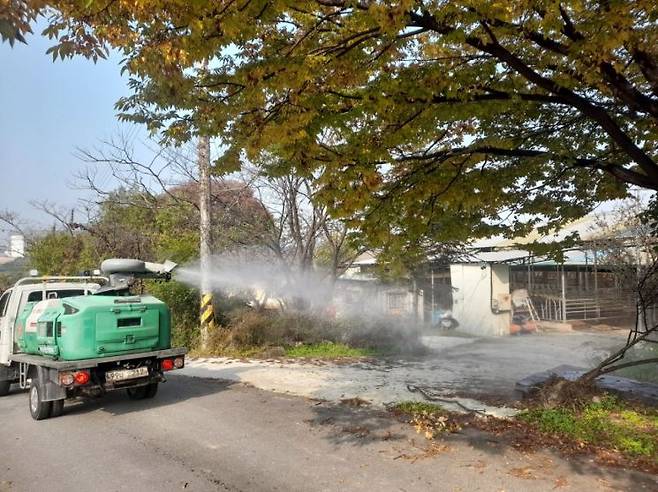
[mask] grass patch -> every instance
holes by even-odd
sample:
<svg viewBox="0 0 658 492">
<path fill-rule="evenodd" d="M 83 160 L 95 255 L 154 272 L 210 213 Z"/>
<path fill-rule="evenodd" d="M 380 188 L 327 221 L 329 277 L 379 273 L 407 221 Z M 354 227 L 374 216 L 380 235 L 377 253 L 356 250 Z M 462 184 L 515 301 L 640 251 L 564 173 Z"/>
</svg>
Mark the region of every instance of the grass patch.
<svg viewBox="0 0 658 492">
<path fill-rule="evenodd" d="M 287 347 L 285 350 L 285 356 L 293 358 L 313 358 L 328 359 L 344 357 L 366 357 L 375 355 L 375 351 L 371 349 L 351 347 L 343 343 L 321 342 L 322 343 L 304 344 Z"/>
<path fill-rule="evenodd" d="M 224 357 L 236 359 L 240 359 L 257 358 L 262 356 L 266 348 L 260 347 L 222 347 L 224 348 L 207 351 L 202 351 L 198 349 L 193 349 L 188 352 L 189 357 Z"/>
<path fill-rule="evenodd" d="M 630 408 L 615 397 L 606 395 L 580 408 L 533 408 L 517 416 L 519 420 L 535 426 L 542 432 L 566 437 L 585 444 L 616 450 L 629 457 L 646 457 L 658 462 L 658 412 L 654 410 Z"/>
<path fill-rule="evenodd" d="M 412 417 L 416 415 L 424 413 L 431 414 L 444 414 L 447 412 L 438 405 L 426 402 L 408 401 L 404 401 L 395 404 L 389 408 L 396 414 L 404 414 Z"/>
</svg>

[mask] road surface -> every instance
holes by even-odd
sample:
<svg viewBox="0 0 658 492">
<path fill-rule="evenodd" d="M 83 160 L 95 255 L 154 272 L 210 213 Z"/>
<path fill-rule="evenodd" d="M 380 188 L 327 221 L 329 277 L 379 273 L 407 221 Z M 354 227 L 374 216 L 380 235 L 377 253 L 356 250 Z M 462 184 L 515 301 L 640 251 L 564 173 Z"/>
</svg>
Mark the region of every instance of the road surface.
<svg viewBox="0 0 658 492">
<path fill-rule="evenodd" d="M 567 461 L 548 453 L 521 454 L 491 436 L 475 432 L 454 435 L 433 446 L 406 424 L 401 424 L 380 411 L 349 407 L 263 391 L 242 384 L 172 375 L 154 400 L 134 402 L 119 392 L 97 401 L 67 403 L 63 417 L 39 422 L 30 419 L 25 392 L 17 390 L 0 400 L 0 491 L 57 491 L 86 490 L 193 491 L 219 490 L 238 491 L 389 490 L 504 491 L 559 490 L 655 490 L 658 485 L 654 477 L 618 469 L 606 469 L 586 461 Z"/>
</svg>

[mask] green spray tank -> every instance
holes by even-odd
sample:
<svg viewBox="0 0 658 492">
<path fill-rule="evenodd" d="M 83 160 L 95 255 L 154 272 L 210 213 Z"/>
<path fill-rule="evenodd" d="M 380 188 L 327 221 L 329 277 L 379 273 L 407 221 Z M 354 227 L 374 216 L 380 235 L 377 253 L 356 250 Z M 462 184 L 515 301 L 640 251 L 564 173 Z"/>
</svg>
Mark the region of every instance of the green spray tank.
<svg viewBox="0 0 658 492">
<path fill-rule="evenodd" d="M 131 259 L 111 259 L 103 262 L 100 269 L 110 277 L 110 283 L 93 294 L 46 300 L 26 304 L 16 322 L 17 341 L 20 349 L 26 353 L 42 355 L 64 360 L 78 360 L 166 349 L 170 348 L 171 332 L 171 319 L 169 307 L 163 302 L 150 295 L 131 295 L 129 289 L 136 278 L 159 278 L 168 280 L 176 264 L 169 262 L 162 264 L 145 262 Z"/>
</svg>

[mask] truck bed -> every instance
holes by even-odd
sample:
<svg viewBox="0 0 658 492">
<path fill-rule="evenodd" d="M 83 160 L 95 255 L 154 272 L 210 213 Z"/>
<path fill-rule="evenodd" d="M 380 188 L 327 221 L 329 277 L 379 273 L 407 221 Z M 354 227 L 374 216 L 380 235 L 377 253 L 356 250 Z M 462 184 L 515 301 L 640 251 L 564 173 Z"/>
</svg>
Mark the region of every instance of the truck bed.
<svg viewBox="0 0 658 492">
<path fill-rule="evenodd" d="M 99 364 L 134 359 L 154 357 L 159 358 L 173 357 L 186 354 L 187 349 L 182 347 L 163 350 L 137 353 L 106 357 L 102 357 L 91 359 L 74 360 L 70 361 L 56 360 L 43 356 L 27 354 L 17 353 L 10 355 L 10 361 L 15 362 L 26 363 L 32 365 L 56 369 L 60 371 L 90 368 L 97 367 Z"/>
</svg>

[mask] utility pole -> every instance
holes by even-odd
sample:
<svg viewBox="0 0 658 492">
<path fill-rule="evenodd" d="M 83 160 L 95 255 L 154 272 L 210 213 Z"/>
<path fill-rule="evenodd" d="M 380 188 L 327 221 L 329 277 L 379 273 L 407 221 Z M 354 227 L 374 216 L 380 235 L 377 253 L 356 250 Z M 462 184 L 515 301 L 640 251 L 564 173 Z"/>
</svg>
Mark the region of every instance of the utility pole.
<svg viewBox="0 0 658 492">
<path fill-rule="evenodd" d="M 200 310 L 201 350 L 207 350 L 209 343 L 209 337 L 215 326 L 213 301 L 212 284 L 210 277 L 211 266 L 211 222 L 210 211 L 211 205 L 210 152 L 210 138 L 206 136 L 199 136 L 197 151 L 197 159 L 199 171 L 199 200 L 200 222 L 200 264 L 201 278 L 200 293 L 201 297 Z"/>
</svg>

